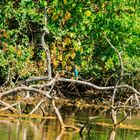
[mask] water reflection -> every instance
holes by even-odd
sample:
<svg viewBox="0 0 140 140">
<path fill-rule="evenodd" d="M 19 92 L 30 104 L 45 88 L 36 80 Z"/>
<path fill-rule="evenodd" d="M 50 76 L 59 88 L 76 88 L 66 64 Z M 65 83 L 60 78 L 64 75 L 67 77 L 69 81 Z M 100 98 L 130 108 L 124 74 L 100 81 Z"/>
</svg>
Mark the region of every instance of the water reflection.
<svg viewBox="0 0 140 140">
<path fill-rule="evenodd" d="M 80 132 L 74 131 L 65 131 L 60 129 L 60 125 L 58 120 L 56 119 L 30 119 L 14 120 L 16 119 L 8 120 L 2 117 L 0 120 L 0 140 L 94 140 L 139 140 L 140 138 L 140 131 L 136 130 L 128 129 L 113 129 L 104 125 L 100 125 L 95 122 L 109 122 L 109 118 L 102 118 L 90 120 L 88 119 L 90 115 L 94 112 L 86 110 L 74 110 L 74 112 L 66 110 L 61 111 L 64 119 L 64 123 L 76 126 L 80 128 L 84 127 L 82 128 Z M 136 116 L 135 118 L 135 125 L 137 121 L 139 125 L 139 119 L 138 117 L 136 122 Z M 129 123 L 133 120 L 129 121 Z"/>
<path fill-rule="evenodd" d="M 116 132 L 113 128 L 112 131 L 111 131 L 109 140 L 115 140 Z"/>
</svg>

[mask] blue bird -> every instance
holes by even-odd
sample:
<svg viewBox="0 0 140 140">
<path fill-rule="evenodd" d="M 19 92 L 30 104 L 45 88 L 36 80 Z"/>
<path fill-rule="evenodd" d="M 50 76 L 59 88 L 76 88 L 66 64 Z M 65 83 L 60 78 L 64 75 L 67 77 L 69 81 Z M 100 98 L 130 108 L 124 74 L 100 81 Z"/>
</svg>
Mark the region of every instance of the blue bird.
<svg viewBox="0 0 140 140">
<path fill-rule="evenodd" d="M 77 81 L 78 77 L 78 71 L 75 66 L 74 71 L 75 78 Z"/>
</svg>

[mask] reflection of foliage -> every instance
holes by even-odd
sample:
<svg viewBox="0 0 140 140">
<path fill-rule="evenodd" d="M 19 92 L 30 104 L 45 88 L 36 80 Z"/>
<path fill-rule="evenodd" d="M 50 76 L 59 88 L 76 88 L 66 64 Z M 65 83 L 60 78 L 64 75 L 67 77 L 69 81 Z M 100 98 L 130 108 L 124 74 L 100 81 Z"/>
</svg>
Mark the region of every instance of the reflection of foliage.
<svg viewBox="0 0 140 140">
<path fill-rule="evenodd" d="M 114 46 L 120 51 L 122 51 L 123 59 L 125 66 L 125 71 L 132 71 L 134 72 L 139 71 L 140 63 L 140 51 L 139 40 L 140 30 L 139 26 L 140 20 L 138 11 L 139 1 L 127 1 L 123 0 L 117 1 L 94 1 L 90 0 L 84 1 L 62 0 L 64 1 L 53 0 L 46 3 L 42 0 L 26 0 L 16 1 L 12 0 L 8 2 L 6 0 L 1 3 L 0 18 L 1 19 L 0 28 L 3 29 L 0 33 L 1 42 L 0 43 L 0 55 L 1 61 L 0 66 L 1 68 L 0 72 L 3 78 L 7 75 L 7 60 L 11 61 L 11 70 L 22 78 L 35 74 L 43 74 L 46 70 L 44 63 L 46 57 L 41 47 L 37 47 L 40 42 L 40 37 L 44 24 L 44 5 L 47 4 L 47 9 L 46 9 L 48 20 L 48 27 L 50 31 L 50 36 L 45 40 L 48 42 L 51 52 L 52 65 L 55 71 L 63 69 L 72 72 L 75 65 L 79 68 L 82 76 L 95 76 L 100 79 L 113 73 L 118 65 L 117 57 L 104 38 L 104 34 L 105 32 Z M 31 67 L 25 72 L 20 72 L 27 68 L 25 67 Z"/>
</svg>

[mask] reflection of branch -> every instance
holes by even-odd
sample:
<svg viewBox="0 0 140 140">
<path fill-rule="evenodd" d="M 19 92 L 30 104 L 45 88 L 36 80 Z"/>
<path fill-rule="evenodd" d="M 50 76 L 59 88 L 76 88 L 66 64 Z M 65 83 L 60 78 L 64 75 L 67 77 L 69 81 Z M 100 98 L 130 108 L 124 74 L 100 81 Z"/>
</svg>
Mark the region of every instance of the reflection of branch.
<svg viewBox="0 0 140 140">
<path fill-rule="evenodd" d="M 65 125 L 59 111 L 55 105 L 55 101 L 53 100 L 52 99 L 52 104 L 55 110 L 55 112 L 61 125 L 61 128 L 64 129 L 65 127 Z"/>
<path fill-rule="evenodd" d="M 23 140 L 28 140 L 26 139 L 27 137 L 27 129 L 25 127 L 23 130 Z"/>
<path fill-rule="evenodd" d="M 65 125 L 63 121 L 62 117 L 58 109 L 55 104 L 55 102 L 56 101 L 52 100 L 52 104 L 54 108 L 56 114 L 61 125 L 61 129 L 67 131 L 71 130 L 72 131 L 78 132 L 79 130 L 80 129 L 76 127 L 71 125 Z"/>
<path fill-rule="evenodd" d="M 30 113 L 29 112 L 30 115 L 34 113 L 38 108 L 45 100 L 44 99 L 40 101 Z"/>
<path fill-rule="evenodd" d="M 111 132 L 109 140 L 115 140 L 116 132 L 113 128 L 113 130 Z"/>
<path fill-rule="evenodd" d="M 57 137 L 56 140 L 61 140 L 61 139 L 64 134 L 64 130 L 62 129 L 60 133 Z"/>
<path fill-rule="evenodd" d="M 121 120 L 115 125 L 118 125 L 126 119 L 135 108 L 137 106 L 134 106 L 125 116 L 122 120 Z"/>
</svg>

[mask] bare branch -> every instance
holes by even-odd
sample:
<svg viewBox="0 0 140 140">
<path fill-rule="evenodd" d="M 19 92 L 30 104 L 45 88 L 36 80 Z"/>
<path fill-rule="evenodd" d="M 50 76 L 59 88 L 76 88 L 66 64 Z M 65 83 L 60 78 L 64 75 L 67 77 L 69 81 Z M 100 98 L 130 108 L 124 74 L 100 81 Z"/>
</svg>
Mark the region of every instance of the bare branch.
<svg viewBox="0 0 140 140">
<path fill-rule="evenodd" d="M 120 65 L 121 74 L 120 74 L 122 78 L 124 74 L 123 62 L 122 59 L 121 54 L 112 44 L 106 36 L 105 34 L 105 37 L 110 46 L 114 49 L 117 54 L 119 59 Z"/>
<path fill-rule="evenodd" d="M 3 111 L 15 106 L 22 102 L 22 100 L 20 100 L 20 101 L 10 105 L 11 106 L 7 106 L 5 107 L 0 109 L 0 111 Z"/>
<path fill-rule="evenodd" d="M 51 79 L 52 77 L 51 63 L 50 52 L 50 51 L 47 44 L 45 43 L 44 38 L 46 33 L 44 32 L 42 36 L 42 46 L 46 54 L 47 60 L 47 64 L 48 78 Z"/>
<path fill-rule="evenodd" d="M 9 104 L 1 100 L 0 99 L 0 103 L 9 108 L 13 111 L 19 114 L 19 112 Z"/>
<path fill-rule="evenodd" d="M 0 94 L 0 98 L 11 94 L 23 91 L 30 91 L 38 93 L 50 99 L 53 98 L 49 95 L 48 94 L 48 93 L 44 91 L 37 89 L 29 87 L 23 86 L 21 87 L 17 87 L 8 91 L 4 92 Z"/>
<path fill-rule="evenodd" d="M 113 90 L 114 88 L 114 86 L 103 87 L 99 86 L 96 85 L 89 82 L 78 80 L 71 79 L 63 78 L 58 77 L 57 80 L 57 82 L 70 82 L 76 84 L 86 85 L 93 88 L 97 90 Z M 118 85 L 117 87 L 118 89 L 122 88 L 126 88 L 132 91 L 138 95 L 140 95 L 140 92 L 138 91 L 134 88 L 128 85 Z"/>
</svg>

